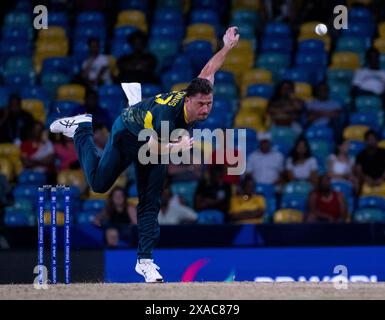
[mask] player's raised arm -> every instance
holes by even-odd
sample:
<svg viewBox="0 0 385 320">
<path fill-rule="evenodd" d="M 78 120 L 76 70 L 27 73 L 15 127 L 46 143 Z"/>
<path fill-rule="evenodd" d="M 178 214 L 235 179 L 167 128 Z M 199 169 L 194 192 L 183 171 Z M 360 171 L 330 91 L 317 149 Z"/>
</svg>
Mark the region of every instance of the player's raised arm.
<svg viewBox="0 0 385 320">
<path fill-rule="evenodd" d="M 223 41 L 224 45 L 222 49 L 217 52 L 209 61 L 202 70 L 198 77 L 208 79 L 214 85 L 214 77 L 216 72 L 220 69 L 224 62 L 227 55 L 233 47 L 237 45 L 240 36 L 237 32 L 237 27 L 229 27 L 223 37 Z"/>
</svg>

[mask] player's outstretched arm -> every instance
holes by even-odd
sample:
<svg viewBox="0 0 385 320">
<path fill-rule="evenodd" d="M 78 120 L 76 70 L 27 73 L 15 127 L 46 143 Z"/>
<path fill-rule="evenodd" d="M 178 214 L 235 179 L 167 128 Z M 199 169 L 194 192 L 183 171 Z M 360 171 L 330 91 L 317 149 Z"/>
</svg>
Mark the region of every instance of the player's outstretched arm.
<svg viewBox="0 0 385 320">
<path fill-rule="evenodd" d="M 193 144 L 193 139 L 188 136 L 183 136 L 178 142 L 172 143 L 167 143 L 159 142 L 151 136 L 148 142 L 148 146 L 149 150 L 152 154 L 170 154 L 174 153 L 183 152 L 192 148 Z"/>
<path fill-rule="evenodd" d="M 222 49 L 217 52 L 209 61 L 202 70 L 198 77 L 208 79 L 214 85 L 214 78 L 215 74 L 222 66 L 225 60 L 227 55 L 233 47 L 234 48 L 237 44 L 240 36 L 237 32 L 238 28 L 236 27 L 229 27 L 223 37 L 223 41 L 224 45 Z"/>
</svg>

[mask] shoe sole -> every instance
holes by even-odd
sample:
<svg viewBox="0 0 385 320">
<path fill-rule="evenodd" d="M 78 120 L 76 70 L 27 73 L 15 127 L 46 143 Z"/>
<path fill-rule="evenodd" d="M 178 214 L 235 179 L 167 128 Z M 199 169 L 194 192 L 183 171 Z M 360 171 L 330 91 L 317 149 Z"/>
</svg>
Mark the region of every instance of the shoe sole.
<svg viewBox="0 0 385 320">
<path fill-rule="evenodd" d="M 158 279 L 155 281 L 147 281 L 146 278 L 141 270 L 142 269 L 140 269 L 136 267 L 135 266 L 135 271 L 140 275 L 144 277 L 146 283 L 163 283 L 164 281 L 163 279 L 159 280 Z"/>
</svg>

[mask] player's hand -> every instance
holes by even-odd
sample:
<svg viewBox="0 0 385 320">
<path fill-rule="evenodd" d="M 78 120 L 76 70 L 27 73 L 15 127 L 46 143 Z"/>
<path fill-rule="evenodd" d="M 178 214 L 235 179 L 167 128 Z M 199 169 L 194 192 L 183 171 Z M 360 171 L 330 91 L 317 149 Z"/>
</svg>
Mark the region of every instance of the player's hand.
<svg viewBox="0 0 385 320">
<path fill-rule="evenodd" d="M 228 28 L 224 36 L 223 37 L 224 46 L 230 49 L 234 48 L 237 44 L 239 40 L 240 35 L 238 33 L 238 28 L 236 27 L 231 27 L 229 28 Z"/>
<path fill-rule="evenodd" d="M 183 136 L 179 142 L 178 141 L 178 146 L 182 152 L 187 151 L 185 150 L 190 150 L 193 146 L 193 137 L 190 138 L 189 136 Z"/>
</svg>

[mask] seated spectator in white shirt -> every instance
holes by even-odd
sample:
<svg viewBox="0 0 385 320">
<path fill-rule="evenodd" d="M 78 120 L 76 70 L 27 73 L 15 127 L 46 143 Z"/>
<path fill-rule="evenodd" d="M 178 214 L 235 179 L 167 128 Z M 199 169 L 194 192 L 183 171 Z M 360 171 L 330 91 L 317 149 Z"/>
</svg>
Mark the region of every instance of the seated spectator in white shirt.
<svg viewBox="0 0 385 320">
<path fill-rule="evenodd" d="M 89 58 L 84 61 L 82 65 L 82 70 L 81 75 L 83 80 L 88 87 L 95 89 L 102 84 L 112 84 L 109 66 L 109 60 L 107 56 L 103 54 L 100 54 L 100 47 L 99 40 L 95 38 L 91 38 L 88 40 L 89 52 Z"/>
<path fill-rule="evenodd" d="M 380 70 L 380 61 L 379 63 L 380 54 L 378 50 L 374 48 L 369 48 L 366 54 L 366 67 L 358 69 L 355 73 L 353 80 L 354 92 L 355 95 L 359 95 L 372 94 L 380 96 L 385 94 L 385 70 Z"/>
<path fill-rule="evenodd" d="M 320 125 L 327 125 L 332 124 L 333 121 L 338 120 L 339 115 L 341 110 L 341 106 L 339 102 L 329 98 L 329 87 L 327 83 L 320 83 L 315 89 L 315 99 L 307 103 L 307 109 L 309 113 L 308 118 L 310 123 Z"/>
<path fill-rule="evenodd" d="M 300 138 L 296 143 L 290 154 L 289 158 L 287 159 L 286 168 L 289 181 L 294 181 L 298 180 L 303 181 L 307 181 L 315 185 L 316 185 L 318 176 L 317 172 L 318 168 L 316 158 L 312 157 L 309 145 L 306 139 Z"/>
<path fill-rule="evenodd" d="M 166 187 L 163 193 L 161 201 L 161 206 L 159 214 L 158 219 L 160 225 L 174 225 L 187 224 L 196 223 L 198 216 L 194 210 L 186 206 L 181 204 L 179 197 L 177 195 L 173 195 L 170 188 Z"/>
<path fill-rule="evenodd" d="M 258 139 L 260 143 L 260 150 L 255 151 L 250 154 L 247 160 L 247 167 L 246 172 L 252 175 L 255 182 L 261 184 L 279 184 L 281 180 L 281 175 L 284 169 L 284 158 L 282 154 L 278 151 L 272 150 L 271 141 L 272 137 L 270 133 L 262 133 L 258 135 Z"/>
</svg>

